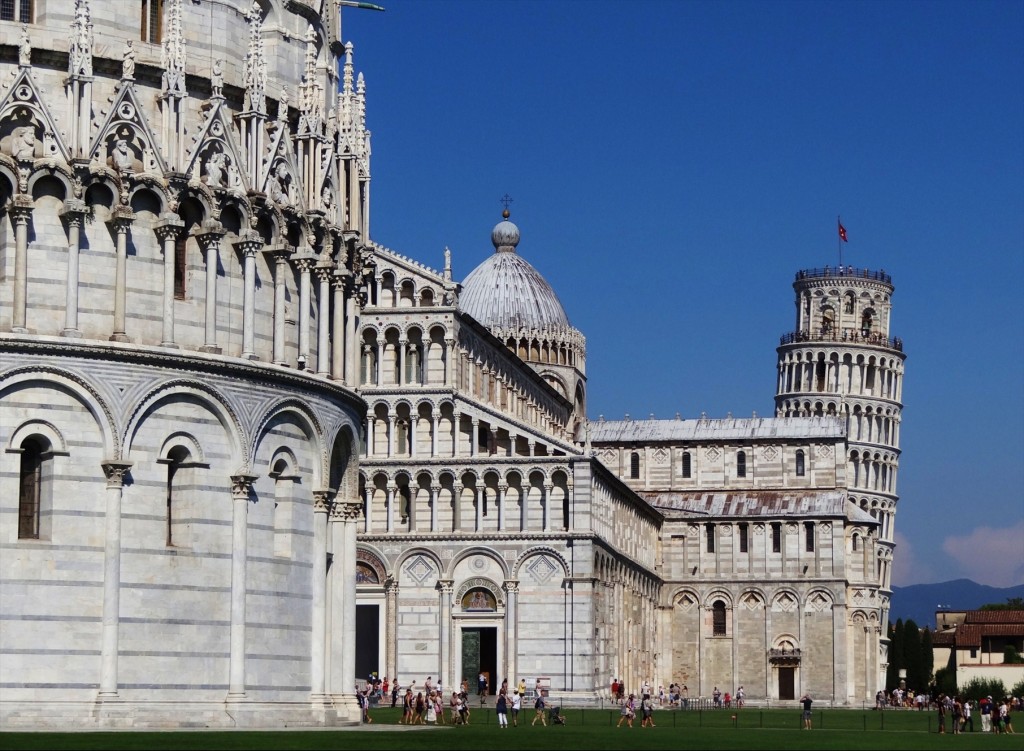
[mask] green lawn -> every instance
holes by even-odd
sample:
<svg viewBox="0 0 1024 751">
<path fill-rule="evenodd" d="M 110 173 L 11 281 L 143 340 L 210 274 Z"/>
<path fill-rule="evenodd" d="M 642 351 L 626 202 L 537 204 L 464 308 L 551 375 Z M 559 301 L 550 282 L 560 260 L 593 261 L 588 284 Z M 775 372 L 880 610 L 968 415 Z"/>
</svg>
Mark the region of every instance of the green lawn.
<svg viewBox="0 0 1024 751">
<path fill-rule="evenodd" d="M 381 749 L 452 750 L 471 749 L 528 751 L 532 749 L 700 749 L 852 749 L 896 749 L 905 750 L 946 748 L 952 745 L 959 749 L 1024 750 L 1024 735 L 981 734 L 979 720 L 974 733 L 938 735 L 934 712 L 835 710 L 815 711 L 813 731 L 802 731 L 799 709 L 753 709 L 694 712 L 656 711 L 654 728 L 626 727 L 617 728 L 618 712 L 607 709 L 568 709 L 566 726 L 530 726 L 535 711 L 524 709 L 519 726 L 500 730 L 492 707 L 473 710 L 469 726 L 399 729 L 399 710 L 383 709 L 372 710 L 373 726 L 355 730 L 215 731 L 150 732 L 138 731 L 55 733 L 0 733 L 0 746 L 7 751 L 19 749 L 112 749 L 160 750 L 165 749 L 318 749 L 357 748 L 361 751 Z"/>
</svg>

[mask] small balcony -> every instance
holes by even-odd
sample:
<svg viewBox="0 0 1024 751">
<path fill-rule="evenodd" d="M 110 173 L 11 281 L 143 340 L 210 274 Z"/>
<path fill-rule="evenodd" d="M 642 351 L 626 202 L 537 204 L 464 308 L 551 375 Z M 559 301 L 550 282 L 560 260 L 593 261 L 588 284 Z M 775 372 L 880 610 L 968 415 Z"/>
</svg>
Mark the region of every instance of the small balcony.
<svg viewBox="0 0 1024 751">
<path fill-rule="evenodd" d="M 780 345 L 784 345 L 805 342 L 833 342 L 841 344 L 852 344 L 867 345 L 886 348 L 901 352 L 903 351 L 903 343 L 901 338 L 888 338 L 880 332 L 867 331 L 850 328 L 841 330 L 831 329 L 814 331 L 810 330 L 802 330 L 788 333 L 780 337 Z"/>
</svg>

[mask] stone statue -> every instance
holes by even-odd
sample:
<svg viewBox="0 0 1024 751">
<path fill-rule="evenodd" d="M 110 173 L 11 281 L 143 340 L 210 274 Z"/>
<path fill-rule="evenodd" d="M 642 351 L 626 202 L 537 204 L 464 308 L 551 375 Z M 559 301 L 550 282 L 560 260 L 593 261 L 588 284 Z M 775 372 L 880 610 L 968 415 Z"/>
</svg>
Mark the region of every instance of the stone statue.
<svg viewBox="0 0 1024 751">
<path fill-rule="evenodd" d="M 227 167 L 228 187 L 232 189 L 240 189 L 242 186 L 242 182 L 240 173 L 233 161 L 229 161 Z"/>
<path fill-rule="evenodd" d="M 31 43 L 29 38 L 28 27 L 27 23 L 22 25 L 22 36 L 19 51 L 19 65 L 24 66 L 31 66 Z"/>
<path fill-rule="evenodd" d="M 225 169 L 225 154 L 222 152 L 215 152 L 209 156 L 206 163 L 207 183 L 210 187 L 223 187 L 224 183 Z"/>
<path fill-rule="evenodd" d="M 272 201 L 279 204 L 287 205 L 289 202 L 288 190 L 289 176 L 287 168 L 284 162 L 280 161 L 270 179 L 267 192 Z"/>
<path fill-rule="evenodd" d="M 321 199 L 324 211 L 329 214 L 333 210 L 334 202 L 333 194 L 331 190 L 330 186 L 325 185 L 322 191 Z"/>
<path fill-rule="evenodd" d="M 116 140 L 114 149 L 111 155 L 114 167 L 119 171 L 125 171 L 132 170 L 134 165 L 134 157 L 129 147 L 126 139 L 121 138 Z"/>
<path fill-rule="evenodd" d="M 123 56 L 122 79 L 134 79 L 136 51 L 133 46 L 133 42 L 129 38 L 126 42 Z"/>
<path fill-rule="evenodd" d="M 222 58 L 216 58 L 213 63 L 211 75 L 211 79 L 212 97 L 221 97 L 223 94 L 223 85 L 222 62 Z"/>
<path fill-rule="evenodd" d="M 17 128 L 13 131 L 11 145 L 11 155 L 18 160 L 31 160 L 35 157 L 36 141 L 36 135 L 34 126 L 29 125 Z"/>
</svg>

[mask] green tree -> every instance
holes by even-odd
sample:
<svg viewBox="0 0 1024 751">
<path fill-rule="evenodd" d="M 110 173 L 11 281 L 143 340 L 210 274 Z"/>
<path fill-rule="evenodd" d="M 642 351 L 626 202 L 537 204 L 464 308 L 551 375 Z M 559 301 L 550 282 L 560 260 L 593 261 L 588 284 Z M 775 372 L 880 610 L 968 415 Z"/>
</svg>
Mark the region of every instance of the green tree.
<svg viewBox="0 0 1024 751">
<path fill-rule="evenodd" d="M 890 691 L 899 686 L 899 671 L 905 668 L 904 635 L 904 625 L 902 619 L 898 619 L 892 631 L 889 659 L 889 667 L 887 671 L 887 689 Z"/>
<path fill-rule="evenodd" d="M 1010 644 L 1004 648 L 1003 661 L 1006 664 L 1020 664 L 1024 663 L 1024 658 L 1016 648 L 1014 645 Z"/>
<path fill-rule="evenodd" d="M 925 628 L 921 634 L 921 648 L 920 652 L 921 658 L 921 668 L 925 677 L 925 682 L 919 684 L 922 688 L 930 683 L 934 670 L 934 653 L 932 639 L 932 630 Z"/>
<path fill-rule="evenodd" d="M 1024 598 L 1018 597 L 1008 598 L 1005 604 L 999 603 L 995 603 L 983 605 L 976 609 L 986 611 L 1017 610 L 1024 610 Z"/>
<path fill-rule="evenodd" d="M 904 625 L 903 638 L 904 665 L 907 671 L 907 686 L 916 690 L 927 684 L 930 677 L 924 670 L 921 652 L 921 637 L 919 628 L 913 620 L 909 620 Z"/>
</svg>

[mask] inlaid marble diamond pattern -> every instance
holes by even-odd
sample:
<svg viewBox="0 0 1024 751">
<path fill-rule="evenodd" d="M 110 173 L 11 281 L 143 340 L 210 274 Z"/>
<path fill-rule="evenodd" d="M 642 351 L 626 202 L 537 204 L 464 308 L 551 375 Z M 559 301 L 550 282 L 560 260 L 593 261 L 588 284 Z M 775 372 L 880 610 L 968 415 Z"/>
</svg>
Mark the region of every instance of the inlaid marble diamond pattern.
<svg viewBox="0 0 1024 751">
<path fill-rule="evenodd" d="M 545 583 L 557 572 L 558 568 L 545 556 L 538 556 L 527 565 L 527 570 L 534 578 L 538 583 Z"/>
<path fill-rule="evenodd" d="M 434 572 L 434 567 L 424 556 L 420 555 L 412 559 L 407 565 L 405 569 L 406 573 L 411 579 L 419 584 L 423 584 Z"/>
</svg>

